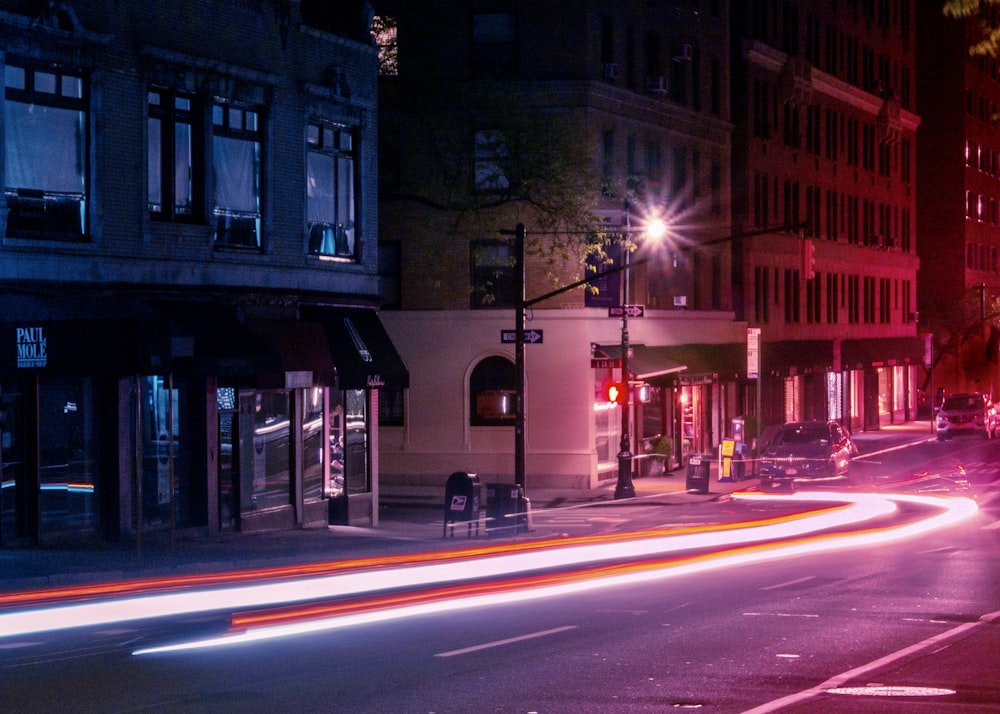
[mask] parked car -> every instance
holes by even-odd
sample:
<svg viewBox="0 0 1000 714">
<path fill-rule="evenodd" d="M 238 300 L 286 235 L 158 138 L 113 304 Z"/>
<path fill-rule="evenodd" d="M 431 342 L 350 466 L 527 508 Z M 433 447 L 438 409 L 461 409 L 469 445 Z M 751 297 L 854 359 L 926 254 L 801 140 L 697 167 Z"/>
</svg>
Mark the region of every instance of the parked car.
<svg viewBox="0 0 1000 714">
<path fill-rule="evenodd" d="M 815 482 L 844 481 L 848 479 L 852 458 L 858 454 L 858 450 L 848 431 L 836 421 L 788 422 L 781 427 L 762 453 L 760 467 L 760 481 L 763 488 L 791 487 L 797 482 Z"/>
<path fill-rule="evenodd" d="M 967 434 L 979 435 L 990 440 L 997 434 L 997 412 L 990 397 L 980 392 L 966 393 L 952 394 L 945 397 L 941 407 L 938 411 L 936 420 L 938 440 L 944 440 L 956 435 Z"/>
</svg>

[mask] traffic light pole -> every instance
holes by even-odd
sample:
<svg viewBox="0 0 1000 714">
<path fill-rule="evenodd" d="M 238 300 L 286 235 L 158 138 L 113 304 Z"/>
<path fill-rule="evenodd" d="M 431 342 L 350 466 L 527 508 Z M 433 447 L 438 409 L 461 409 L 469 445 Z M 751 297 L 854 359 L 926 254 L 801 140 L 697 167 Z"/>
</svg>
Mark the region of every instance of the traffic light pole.
<svg viewBox="0 0 1000 714">
<path fill-rule="evenodd" d="M 631 396 L 632 391 L 629 376 L 629 338 L 628 325 L 629 279 L 630 246 L 623 241 L 623 285 L 624 293 L 622 301 L 621 332 L 621 366 L 624 391 L 624 400 L 621 406 L 621 437 L 618 455 L 618 476 L 613 499 L 633 498 L 636 494 L 632 478 L 633 455 L 631 449 L 630 426 Z"/>
<path fill-rule="evenodd" d="M 529 300 L 525 300 L 525 247 L 526 231 L 524 225 L 519 223 L 513 231 L 505 229 L 500 230 L 500 235 L 514 236 L 514 252 L 517 263 L 515 293 L 515 361 L 516 383 L 515 410 L 514 472 L 515 484 L 524 487 L 526 479 L 525 412 L 525 333 L 524 322 L 526 309 L 538 303 L 560 294 L 577 288 L 618 272 L 623 272 L 627 275 L 630 267 L 626 261 L 625 265 L 597 272 L 593 275 Z M 629 452 L 629 477 L 628 486 L 631 487 L 631 455 Z M 623 365 L 627 371 L 627 356 Z M 627 341 L 627 328 L 623 334 Z M 642 259 L 637 265 L 646 262 Z"/>
<path fill-rule="evenodd" d="M 515 298 L 515 355 L 516 389 L 515 443 L 514 447 L 515 459 L 515 467 L 514 472 L 515 484 L 523 489 L 525 485 L 526 466 L 525 423 L 525 329 L 524 325 L 526 304 L 525 299 L 525 230 L 524 224 L 518 223 L 514 232 L 515 252 L 517 263 L 517 284 Z"/>
</svg>

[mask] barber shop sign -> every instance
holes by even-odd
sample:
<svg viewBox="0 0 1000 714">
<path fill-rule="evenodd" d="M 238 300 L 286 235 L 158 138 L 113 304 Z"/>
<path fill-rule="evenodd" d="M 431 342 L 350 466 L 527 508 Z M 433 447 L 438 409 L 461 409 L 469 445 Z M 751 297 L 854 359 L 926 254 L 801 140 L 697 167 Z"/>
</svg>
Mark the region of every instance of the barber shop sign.
<svg viewBox="0 0 1000 714">
<path fill-rule="evenodd" d="M 34 368 L 47 367 L 47 340 L 43 327 L 16 327 L 17 368 Z"/>
</svg>

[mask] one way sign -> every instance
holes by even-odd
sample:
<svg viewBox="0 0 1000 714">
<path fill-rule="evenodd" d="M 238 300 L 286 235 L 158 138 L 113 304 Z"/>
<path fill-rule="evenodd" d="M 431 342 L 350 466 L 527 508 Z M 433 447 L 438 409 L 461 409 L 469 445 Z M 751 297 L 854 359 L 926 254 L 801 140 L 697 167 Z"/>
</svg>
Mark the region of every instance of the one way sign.
<svg viewBox="0 0 1000 714">
<path fill-rule="evenodd" d="M 530 329 L 524 331 L 524 339 L 525 343 L 543 343 L 543 330 Z M 516 343 L 517 339 L 517 330 L 501 330 L 501 343 Z"/>
</svg>

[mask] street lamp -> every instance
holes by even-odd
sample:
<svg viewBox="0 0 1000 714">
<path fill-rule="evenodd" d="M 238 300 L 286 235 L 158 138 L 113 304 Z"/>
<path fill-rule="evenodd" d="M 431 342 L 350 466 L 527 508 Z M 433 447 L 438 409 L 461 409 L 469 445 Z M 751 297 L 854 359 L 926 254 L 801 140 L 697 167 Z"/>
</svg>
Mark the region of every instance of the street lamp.
<svg viewBox="0 0 1000 714">
<path fill-rule="evenodd" d="M 625 211 L 625 237 L 622 244 L 623 256 L 623 291 L 621 321 L 621 360 L 622 382 L 625 386 L 624 400 L 621 405 L 621 438 L 617 456 L 618 466 L 618 473 L 614 499 L 633 498 L 636 494 L 632 478 L 633 462 L 633 454 L 631 446 L 630 421 L 632 402 L 632 388 L 630 384 L 629 363 L 629 343 L 628 320 L 630 290 L 629 286 L 631 243 L 629 237 L 632 233 L 629 206 L 626 202 Z M 655 217 L 648 220 L 641 232 L 645 237 L 658 241 L 667 233 L 667 226 L 661 218 Z"/>
</svg>

